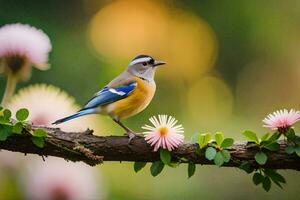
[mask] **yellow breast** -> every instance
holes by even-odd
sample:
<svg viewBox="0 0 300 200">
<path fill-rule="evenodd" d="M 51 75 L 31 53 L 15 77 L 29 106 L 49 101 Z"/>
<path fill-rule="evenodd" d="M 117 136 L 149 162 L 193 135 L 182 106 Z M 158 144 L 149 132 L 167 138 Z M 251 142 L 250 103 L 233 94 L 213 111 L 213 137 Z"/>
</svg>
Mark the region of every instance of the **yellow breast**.
<svg viewBox="0 0 300 200">
<path fill-rule="evenodd" d="M 152 99 L 154 95 L 156 88 L 156 86 L 154 82 L 149 82 L 136 77 L 134 79 L 136 80 L 137 84 L 136 88 L 134 90 L 129 96 L 125 98 L 110 104 L 106 106 L 105 110 L 110 116 L 115 117 L 119 119 L 122 119 L 127 118 L 136 114 L 140 112 L 146 108 L 148 106 Z"/>
</svg>

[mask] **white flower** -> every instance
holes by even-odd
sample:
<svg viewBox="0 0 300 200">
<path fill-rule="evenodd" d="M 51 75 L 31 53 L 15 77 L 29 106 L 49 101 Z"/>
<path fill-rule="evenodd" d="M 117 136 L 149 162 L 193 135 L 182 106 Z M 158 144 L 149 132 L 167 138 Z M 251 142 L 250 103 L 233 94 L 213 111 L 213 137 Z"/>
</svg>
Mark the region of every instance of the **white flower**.
<svg viewBox="0 0 300 200">
<path fill-rule="evenodd" d="M 58 88 L 50 85 L 42 84 L 36 84 L 22 89 L 14 96 L 12 100 L 7 106 L 14 113 L 21 108 L 27 108 L 30 112 L 28 119 L 31 122 L 35 125 L 53 126 L 52 123 L 56 120 L 69 115 L 76 113 L 80 108 L 75 102 L 74 98 L 70 96 L 65 92 Z M 83 131 L 88 128 L 93 129 L 97 129 L 101 124 L 102 126 L 101 120 L 96 120 L 94 117 L 96 116 L 88 116 L 86 117 L 82 117 L 69 122 L 61 124 L 54 127 L 58 127 L 65 131 Z"/>
<path fill-rule="evenodd" d="M 174 150 L 176 148 L 184 142 L 184 134 L 183 136 L 184 131 L 182 126 L 181 124 L 177 125 L 177 121 L 174 117 L 165 115 L 158 115 L 158 119 L 154 116 L 149 119 L 153 126 L 146 125 L 142 127 L 143 129 L 148 130 L 143 133 L 147 136 L 145 136 L 145 140 L 152 146 L 154 146 L 154 151 L 156 151 L 161 147 L 170 151 Z"/>
<path fill-rule="evenodd" d="M 23 72 L 25 67 L 27 69 L 32 65 L 39 69 L 44 70 L 48 69 L 49 65 L 47 64 L 48 60 L 48 54 L 51 50 L 52 46 L 48 37 L 44 32 L 31 26 L 17 23 L 19 24 L 11 24 L 5 25 L 0 28 L 0 61 L 1 59 L 0 67 L 0 71 L 7 73 L 11 73 L 15 74 Z M 22 76 L 28 76 L 28 72 L 26 72 L 31 70 L 26 70 Z"/>
<path fill-rule="evenodd" d="M 263 120 L 264 124 L 263 126 L 274 130 L 281 129 L 285 129 L 290 127 L 298 121 L 300 120 L 300 112 L 293 109 L 292 108 L 289 112 L 287 109 L 283 109 L 285 110 L 281 110 L 271 113 L 273 114 L 270 114 Z"/>
</svg>

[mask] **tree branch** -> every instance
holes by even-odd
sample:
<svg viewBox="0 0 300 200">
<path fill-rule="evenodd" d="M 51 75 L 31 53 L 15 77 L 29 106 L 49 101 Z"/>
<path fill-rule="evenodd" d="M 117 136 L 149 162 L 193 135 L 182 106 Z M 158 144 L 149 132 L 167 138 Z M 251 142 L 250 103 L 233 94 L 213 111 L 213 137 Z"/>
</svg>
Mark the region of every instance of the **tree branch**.
<svg viewBox="0 0 300 200">
<path fill-rule="evenodd" d="M 36 147 L 31 140 L 31 136 L 28 131 L 23 130 L 23 134 L 10 136 L 6 141 L 0 141 L 0 149 L 18 152 L 36 154 L 43 156 L 52 156 L 64 158 L 64 159 L 74 161 L 82 161 L 92 166 L 101 163 L 103 158 L 104 161 L 129 161 L 152 162 L 159 160 L 159 152 L 153 152 L 152 148 L 146 143 L 143 137 L 135 137 L 129 145 L 127 136 L 98 136 L 92 135 L 93 131 L 89 130 L 77 133 L 73 132 L 64 132 L 58 129 L 43 127 L 49 135 L 45 138 L 45 146 L 42 148 Z M 282 140 L 280 142 L 280 150 L 277 152 L 267 152 L 268 158 L 265 168 L 280 169 L 289 169 L 300 170 L 300 158 L 295 155 L 289 155 L 285 152 L 286 142 Z M 232 158 L 230 162 L 227 163 L 223 166 L 238 167 L 242 161 L 247 161 L 256 166 L 254 156 L 258 149 L 248 147 L 246 143 L 237 142 L 229 150 Z M 184 158 L 197 164 L 204 164 L 209 165 L 214 163 L 207 160 L 205 157 L 203 152 L 199 154 L 199 148 L 197 151 L 197 144 L 190 144 L 186 143 L 179 147 L 179 148 L 172 152 L 172 160 L 175 161 L 181 160 L 183 162 L 180 158 Z"/>
</svg>

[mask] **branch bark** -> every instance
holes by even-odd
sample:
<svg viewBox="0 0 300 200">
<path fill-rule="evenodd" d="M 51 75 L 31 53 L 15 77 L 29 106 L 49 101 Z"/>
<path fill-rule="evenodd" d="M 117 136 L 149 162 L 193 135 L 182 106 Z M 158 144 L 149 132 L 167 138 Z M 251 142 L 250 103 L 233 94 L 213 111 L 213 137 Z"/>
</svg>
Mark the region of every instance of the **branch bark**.
<svg viewBox="0 0 300 200">
<path fill-rule="evenodd" d="M 0 149 L 24 153 L 37 154 L 43 156 L 52 156 L 64 158 L 64 159 L 74 161 L 82 161 L 92 166 L 101 163 L 103 158 L 104 161 L 129 161 L 152 162 L 159 160 L 159 152 L 153 152 L 152 148 L 146 143 L 143 137 L 135 137 L 129 145 L 127 136 L 98 136 L 92 135 L 93 131 L 89 130 L 82 132 L 64 132 L 58 129 L 43 127 L 49 135 L 45 139 L 45 145 L 43 148 L 39 148 L 34 145 L 31 140 L 31 136 L 25 129 L 23 134 L 19 135 L 14 135 L 10 137 L 5 141 L 0 141 Z M 274 169 L 287 169 L 300 170 L 300 158 L 295 155 L 289 155 L 285 153 L 286 142 L 282 140 L 279 141 L 280 149 L 278 152 L 266 152 L 268 156 L 268 161 L 264 167 Z M 227 163 L 223 166 L 234 167 L 238 167 L 242 161 L 247 161 L 251 163 L 255 166 L 254 154 L 258 151 L 254 148 L 249 148 L 246 143 L 238 142 L 228 149 L 232 158 L 230 162 Z M 192 144 L 186 143 L 179 147 L 179 148 L 172 152 L 172 161 L 178 161 L 181 157 L 198 164 L 210 165 L 214 163 L 205 158 L 204 153 L 196 153 L 197 149 L 197 144 Z"/>
</svg>

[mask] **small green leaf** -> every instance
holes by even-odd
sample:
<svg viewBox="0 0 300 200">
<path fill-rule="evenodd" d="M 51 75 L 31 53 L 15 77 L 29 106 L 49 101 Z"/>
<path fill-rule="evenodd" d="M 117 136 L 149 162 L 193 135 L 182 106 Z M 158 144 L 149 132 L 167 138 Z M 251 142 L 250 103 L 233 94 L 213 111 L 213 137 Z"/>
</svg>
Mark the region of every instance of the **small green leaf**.
<svg viewBox="0 0 300 200">
<path fill-rule="evenodd" d="M 194 133 L 191 138 L 191 143 L 196 144 L 194 143 L 198 143 L 198 138 L 199 140 L 200 133 Z"/>
<path fill-rule="evenodd" d="M 156 176 L 161 173 L 164 167 L 165 166 L 163 162 L 159 161 L 155 161 L 157 162 L 152 163 L 151 168 L 150 166 L 151 175 L 155 177 Z"/>
<path fill-rule="evenodd" d="M 268 139 L 268 138 L 270 134 L 271 133 L 267 133 L 263 135 L 261 139 L 263 141 L 269 140 Z"/>
<path fill-rule="evenodd" d="M 11 111 L 7 109 L 6 108 L 3 112 L 4 118 L 8 120 L 11 118 Z"/>
<path fill-rule="evenodd" d="M 192 177 L 194 174 L 196 169 L 196 165 L 193 163 L 189 162 L 188 165 L 188 178 Z"/>
<path fill-rule="evenodd" d="M 45 130 L 41 129 L 35 129 L 33 133 L 34 136 L 37 137 L 45 137 L 47 134 Z"/>
<path fill-rule="evenodd" d="M 300 157 L 300 147 L 299 146 L 295 148 L 295 151 L 298 157 Z"/>
<path fill-rule="evenodd" d="M 264 176 L 257 172 L 255 173 L 254 174 L 252 179 L 254 184 L 257 185 L 263 182 L 264 180 Z"/>
<path fill-rule="evenodd" d="M 43 137 L 39 137 L 33 136 L 31 139 L 34 145 L 35 144 L 37 147 L 42 148 L 44 147 L 44 138 Z"/>
<path fill-rule="evenodd" d="M 23 124 L 21 122 L 17 122 L 13 127 L 12 132 L 15 133 L 20 134 L 22 132 L 23 128 Z"/>
<path fill-rule="evenodd" d="M 209 160 L 213 160 L 215 158 L 216 154 L 216 149 L 212 147 L 208 147 L 205 152 L 205 157 Z"/>
<path fill-rule="evenodd" d="M 21 108 L 23 109 L 19 109 L 16 114 L 16 117 L 18 121 L 24 121 L 28 118 L 29 114 L 29 111 L 25 108 Z"/>
<path fill-rule="evenodd" d="M 264 187 L 265 191 L 269 191 L 271 187 L 271 181 L 269 177 L 265 177 L 262 183 L 263 185 L 263 189 Z"/>
<path fill-rule="evenodd" d="M 2 111 L 4 109 L 0 104 L 0 111 Z"/>
<path fill-rule="evenodd" d="M 257 144 L 259 144 L 259 141 L 257 137 L 256 133 L 253 132 L 249 130 L 246 130 L 242 133 L 249 141 L 254 142 Z"/>
<path fill-rule="evenodd" d="M 170 167 L 175 168 L 179 166 L 180 164 L 180 162 L 172 162 L 167 165 Z"/>
<path fill-rule="evenodd" d="M 281 134 L 282 133 L 279 133 L 278 131 L 272 134 L 272 136 L 267 140 L 270 141 L 276 141 L 280 138 Z"/>
<path fill-rule="evenodd" d="M 242 163 L 239 167 L 239 168 L 243 170 L 247 173 L 249 174 L 253 172 L 254 171 L 254 167 L 248 162 L 246 161 Z"/>
<path fill-rule="evenodd" d="M 274 181 L 272 182 L 277 182 L 286 183 L 286 182 L 285 178 L 274 170 L 270 169 L 266 169 L 265 168 L 264 173 Z"/>
<path fill-rule="evenodd" d="M 145 167 L 147 163 L 145 162 L 135 162 L 134 165 L 134 170 L 136 173 Z"/>
<path fill-rule="evenodd" d="M 258 164 L 263 165 L 267 162 L 267 155 L 263 152 L 259 151 L 261 152 L 257 152 L 255 156 L 255 159 Z"/>
<path fill-rule="evenodd" d="M 199 143 L 200 148 L 202 148 L 206 147 L 209 142 L 212 138 L 212 134 L 210 133 L 205 133 L 200 135 L 198 143 Z"/>
<path fill-rule="evenodd" d="M 273 181 L 276 185 L 282 189 L 283 189 L 282 185 L 278 182 L 277 181 Z"/>
<path fill-rule="evenodd" d="M 188 159 L 184 157 L 180 157 L 180 159 L 179 157 L 180 161 L 184 162 L 188 162 L 189 160 Z"/>
<path fill-rule="evenodd" d="M 171 162 L 171 154 L 168 150 L 161 148 L 160 149 L 160 158 L 162 162 L 166 165 L 170 164 Z"/>
<path fill-rule="evenodd" d="M 228 150 L 222 150 L 221 153 L 224 159 L 224 163 L 225 161 L 226 163 L 230 161 L 231 157 L 231 156 Z"/>
<path fill-rule="evenodd" d="M 295 138 L 295 132 L 293 128 L 289 128 L 285 133 L 285 137 L 286 135 L 287 139 L 292 140 Z"/>
<path fill-rule="evenodd" d="M 6 125 L 0 124 L 0 141 L 5 141 L 8 137 L 12 135 L 12 126 L 8 125 Z"/>
<path fill-rule="evenodd" d="M 234 141 L 234 139 L 230 138 L 225 138 L 222 143 L 221 146 L 223 148 L 227 148 L 233 145 Z"/>
<path fill-rule="evenodd" d="M 215 155 L 214 161 L 215 165 L 220 166 L 222 166 L 224 162 L 224 160 L 223 156 L 221 152 L 217 152 L 216 157 Z"/>
<path fill-rule="evenodd" d="M 215 136 L 216 142 L 218 146 L 222 146 L 221 145 L 224 139 L 224 136 L 222 132 L 216 132 Z"/>
<path fill-rule="evenodd" d="M 295 151 L 295 147 L 291 145 L 290 145 L 285 148 L 285 152 L 288 154 L 293 154 Z"/>
<path fill-rule="evenodd" d="M 260 143 L 262 144 L 261 145 L 265 148 L 271 151 L 278 151 L 280 149 L 280 145 L 275 141 L 264 141 Z"/>
</svg>

